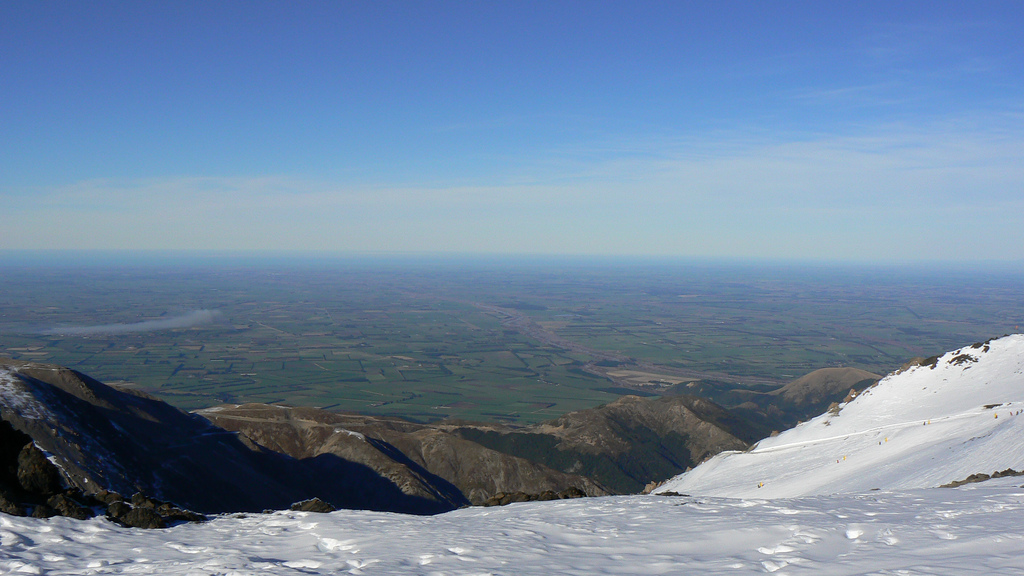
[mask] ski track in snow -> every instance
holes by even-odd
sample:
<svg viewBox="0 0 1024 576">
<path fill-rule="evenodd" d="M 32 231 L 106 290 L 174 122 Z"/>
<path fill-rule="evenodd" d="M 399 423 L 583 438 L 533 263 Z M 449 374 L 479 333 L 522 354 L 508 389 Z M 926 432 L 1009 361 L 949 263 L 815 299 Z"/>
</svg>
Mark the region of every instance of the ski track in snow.
<svg viewBox="0 0 1024 576">
<path fill-rule="evenodd" d="M 913 420 L 883 425 L 847 433 L 810 440 L 793 442 L 785 444 L 779 444 L 764 448 L 755 448 L 749 452 L 753 453 L 762 454 L 839 440 L 843 440 L 853 437 L 867 435 L 887 430 L 898 430 L 922 425 L 921 420 Z M 949 416 L 945 416 L 927 420 L 929 424 L 936 424 L 953 420 L 975 418 L 980 411 Z M 1018 405 L 1008 405 L 1012 409 L 1016 409 Z M 739 453 L 735 450 L 730 453 Z"/>
<path fill-rule="evenodd" d="M 967 487 L 771 500 L 644 496 L 605 497 L 556 502 L 516 504 L 499 508 L 470 508 L 428 518 L 359 511 L 340 511 L 329 514 L 292 512 L 221 516 L 205 524 L 186 524 L 162 531 L 121 528 L 101 518 L 85 521 L 56 518 L 45 520 L 0 515 L 0 574 L 146 574 L 181 575 L 329 574 L 516 575 L 671 574 L 732 575 L 736 574 L 819 575 L 875 574 L 912 576 L 981 574 L 1024 575 L 1024 492 L 1017 477 Z"/>
</svg>

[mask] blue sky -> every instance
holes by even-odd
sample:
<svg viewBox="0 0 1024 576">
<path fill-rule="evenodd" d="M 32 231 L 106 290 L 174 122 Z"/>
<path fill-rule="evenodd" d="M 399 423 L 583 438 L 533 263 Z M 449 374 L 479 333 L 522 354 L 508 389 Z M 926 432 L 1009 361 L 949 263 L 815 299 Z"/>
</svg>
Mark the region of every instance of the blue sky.
<svg viewBox="0 0 1024 576">
<path fill-rule="evenodd" d="M 14 0 L 0 4 L 0 197 L 6 207 L 0 249 L 105 249 L 308 250 L 334 252 L 644 255 L 713 258 L 906 261 L 1024 259 L 1024 2 L 59 2 Z"/>
</svg>

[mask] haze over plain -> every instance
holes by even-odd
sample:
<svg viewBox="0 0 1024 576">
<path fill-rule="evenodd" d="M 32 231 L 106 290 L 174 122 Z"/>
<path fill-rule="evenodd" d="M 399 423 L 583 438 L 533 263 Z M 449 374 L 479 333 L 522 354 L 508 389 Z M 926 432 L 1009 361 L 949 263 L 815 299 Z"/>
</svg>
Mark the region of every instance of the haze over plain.
<svg viewBox="0 0 1024 576">
<path fill-rule="evenodd" d="M 693 2 L 421 3 L 91 3 L 14 1 L 0 5 L 0 189 L 7 217 L 0 234 L 0 249 L 287 250 L 369 253 L 553 254 L 866 261 L 1013 261 L 1024 259 L 1020 215 L 1024 210 L 1024 55 L 1018 41 L 1024 10 L 1018 2 L 700 3 Z"/>
</svg>

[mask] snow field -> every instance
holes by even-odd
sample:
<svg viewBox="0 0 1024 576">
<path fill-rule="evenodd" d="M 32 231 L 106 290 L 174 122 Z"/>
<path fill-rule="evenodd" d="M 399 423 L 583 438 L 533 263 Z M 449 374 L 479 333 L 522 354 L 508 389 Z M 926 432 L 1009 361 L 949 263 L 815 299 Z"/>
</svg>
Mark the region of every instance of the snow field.
<svg viewBox="0 0 1024 576">
<path fill-rule="evenodd" d="M 987 473 L 1008 468 L 1024 470 L 1024 351 L 1024 336 L 1015 335 L 990 342 L 988 351 L 968 347 L 942 356 L 934 369 L 923 365 L 888 377 L 841 408 L 838 414 L 826 413 L 777 436 L 760 441 L 751 451 L 723 453 L 665 484 L 660 490 L 710 496 L 775 498 L 823 494 L 864 492 L 875 488 L 898 490 L 939 486 L 980 472 Z M 975 360 L 963 360 L 965 354 Z"/>
<path fill-rule="evenodd" d="M 1019 478 L 1006 478 L 964 488 L 772 500 L 746 500 L 651 496 L 610 497 L 512 505 L 500 508 L 470 508 L 432 517 L 412 517 L 386 513 L 340 511 L 329 514 L 282 512 L 268 515 L 222 516 L 208 523 L 148 531 L 118 527 L 102 519 L 79 521 L 57 518 L 46 520 L 0 516 L 0 574 L 140 574 L 199 575 L 312 574 L 532 575 L 653 574 L 811 574 L 828 576 L 849 574 L 958 575 L 974 573 L 1024 574 L 1024 535 L 1019 526 L 1024 500 Z"/>
</svg>

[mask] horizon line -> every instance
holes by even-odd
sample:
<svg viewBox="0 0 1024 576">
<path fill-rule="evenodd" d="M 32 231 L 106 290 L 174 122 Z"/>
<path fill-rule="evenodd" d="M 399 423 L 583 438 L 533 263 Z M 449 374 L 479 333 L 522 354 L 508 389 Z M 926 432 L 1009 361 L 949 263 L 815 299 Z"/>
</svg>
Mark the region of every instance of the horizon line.
<svg viewBox="0 0 1024 576">
<path fill-rule="evenodd" d="M 886 268 L 893 267 L 967 269 L 999 269 L 1024 271 L 1024 260 L 1006 259 L 834 259 L 799 257 L 769 257 L 650 254 L 489 252 L 415 251 L 358 251 L 303 249 L 109 249 L 82 248 L 43 249 L 20 248 L 16 249 L 0 249 L 0 266 L 20 265 L 73 264 L 79 267 L 124 264 L 184 264 L 187 259 L 201 263 L 224 262 L 242 264 L 310 263 L 348 261 L 367 262 L 376 260 L 382 262 L 494 262 L 541 263 L 546 262 L 680 264 L 700 265 L 841 267 Z"/>
</svg>

